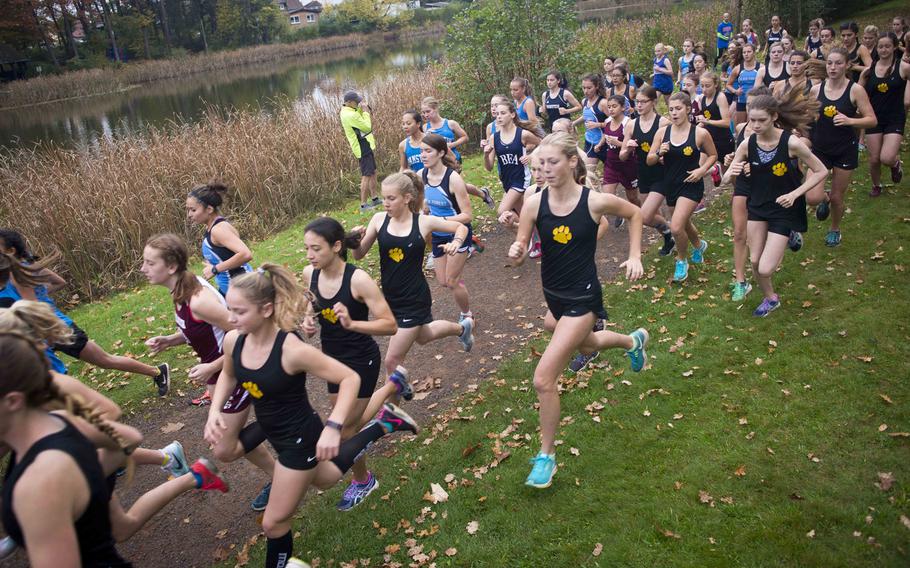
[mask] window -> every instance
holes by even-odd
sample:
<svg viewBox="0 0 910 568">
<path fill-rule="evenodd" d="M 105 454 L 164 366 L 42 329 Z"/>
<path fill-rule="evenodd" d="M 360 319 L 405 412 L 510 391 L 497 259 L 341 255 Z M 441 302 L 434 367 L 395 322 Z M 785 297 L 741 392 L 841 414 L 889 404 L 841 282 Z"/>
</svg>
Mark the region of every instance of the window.
<svg viewBox="0 0 910 568">
<path fill-rule="evenodd" d="M 290 23 L 293 25 L 300 24 L 300 17 L 295 15 L 290 17 Z"/>
<path fill-rule="evenodd" d="M 316 21 L 316 16 L 313 14 L 307 14 L 306 17 L 306 21 L 311 23 Z"/>
</svg>

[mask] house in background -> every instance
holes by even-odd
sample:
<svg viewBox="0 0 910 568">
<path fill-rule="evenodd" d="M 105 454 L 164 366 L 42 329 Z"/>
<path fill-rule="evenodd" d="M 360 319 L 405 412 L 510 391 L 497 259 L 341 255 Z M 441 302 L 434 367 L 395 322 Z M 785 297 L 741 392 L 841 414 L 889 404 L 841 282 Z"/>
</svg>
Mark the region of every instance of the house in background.
<svg viewBox="0 0 910 568">
<path fill-rule="evenodd" d="M 292 26 L 302 26 L 317 25 L 320 14 L 323 10 L 323 6 L 319 1 L 315 0 L 305 3 L 298 0 L 276 0 L 278 7 L 287 15 L 289 22 Z"/>
</svg>

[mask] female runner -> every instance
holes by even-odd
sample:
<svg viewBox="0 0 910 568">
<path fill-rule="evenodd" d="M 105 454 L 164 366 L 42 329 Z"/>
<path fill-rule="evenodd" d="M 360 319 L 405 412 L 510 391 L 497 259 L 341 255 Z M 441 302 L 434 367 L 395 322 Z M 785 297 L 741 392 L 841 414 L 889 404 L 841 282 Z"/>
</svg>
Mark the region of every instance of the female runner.
<svg viewBox="0 0 910 568">
<path fill-rule="evenodd" d="M 773 93 L 779 100 L 783 99 L 783 95 L 793 89 L 800 91 L 806 96 L 808 96 L 812 88 L 817 82 L 809 76 L 808 71 L 812 60 L 807 52 L 800 50 L 795 50 L 791 55 L 789 65 L 789 75 L 786 80 L 777 82 L 773 85 Z M 818 65 L 824 65 L 819 62 Z"/>
<path fill-rule="evenodd" d="M 405 171 L 409 169 L 413 171 L 418 172 L 424 167 L 420 159 L 420 145 L 424 135 L 422 123 L 422 115 L 415 110 L 409 110 L 404 113 L 402 117 L 402 129 L 406 136 L 399 145 L 399 161 L 400 167 L 399 171 Z"/>
<path fill-rule="evenodd" d="M 761 70 L 762 66 L 755 58 L 755 47 L 747 44 L 741 48 L 742 63 L 733 66 L 726 86 L 728 90 L 737 95 L 736 110 L 734 117 L 735 124 L 740 124 L 746 120 L 745 105 L 747 92 L 756 85 L 756 81 L 758 74 Z"/>
<path fill-rule="evenodd" d="M 794 39 L 791 35 L 786 35 L 781 39 L 780 43 L 783 49 L 782 58 L 784 65 L 785 70 L 789 70 L 788 65 L 790 56 L 792 55 L 794 48 Z"/>
<path fill-rule="evenodd" d="M 823 20 L 819 19 L 814 19 L 809 22 L 809 33 L 805 40 L 804 49 L 812 58 L 821 59 L 820 55 L 822 43 L 820 34 L 821 30 L 824 26 Z"/>
<path fill-rule="evenodd" d="M 581 110 L 582 106 L 566 86 L 566 81 L 562 73 L 557 71 L 552 71 L 547 74 L 546 79 L 548 90 L 542 93 L 540 111 L 542 115 L 546 112 L 551 131 L 558 129 L 557 122 L 562 121 L 572 121 L 571 115 Z"/>
<path fill-rule="evenodd" d="M 877 50 L 878 60 L 863 73 L 860 83 L 864 87 L 877 120 L 876 126 L 866 130 L 865 141 L 869 154 L 869 165 L 872 184 L 870 196 L 875 197 L 881 195 L 881 164 L 890 168 L 892 183 L 899 184 L 903 175 L 900 157 L 900 144 L 903 139 L 906 111 L 902 99 L 910 77 L 910 59 L 897 59 L 897 42 L 893 34 L 885 33 L 878 39 Z"/>
<path fill-rule="evenodd" d="M 468 233 L 467 227 L 458 222 L 423 214 L 423 184 L 419 176 L 409 171 L 388 176 L 382 183 L 381 190 L 386 211 L 374 215 L 366 228 L 356 226 L 351 232 L 362 235 L 360 246 L 352 251 L 355 259 L 362 259 L 377 240 L 379 245 L 381 280 L 383 293 L 396 319 L 398 330 L 390 340 L 385 359 L 386 369 L 390 377 L 403 362 L 412 345 L 416 342 L 421 345 L 446 337 L 457 336 L 466 352 L 472 350 L 474 321 L 470 316 L 459 323 L 433 319 L 431 308 L 432 302 L 429 286 L 420 266 L 426 243 L 433 231 L 455 234 L 452 240 L 442 245 L 443 252 L 453 257 L 465 244 Z"/>
<path fill-rule="evenodd" d="M 677 84 L 681 86 L 683 78 L 689 73 L 695 71 L 692 65 L 692 61 L 694 57 L 694 41 L 690 38 L 686 38 L 683 42 L 682 46 L 683 50 L 683 54 L 678 59 L 678 69 Z"/>
<path fill-rule="evenodd" d="M 435 134 L 426 134 L 421 145 L 421 159 L 425 168 L 421 171 L 424 188 L 424 199 L 430 215 L 464 224 L 468 229 L 467 243 L 471 242 L 472 229 L 471 224 L 473 216 L 464 181 L 455 168 L 457 164 L 451 162 L 445 151 L 445 140 Z M 462 275 L 468 255 L 469 245 L 459 247 L 457 253 L 449 259 L 441 247 L 455 239 L 453 232 L 434 231 L 432 238 L 432 252 L 437 281 L 453 291 L 454 299 L 460 310 L 459 322 L 467 318 L 474 318 L 470 308 L 469 296 Z"/>
<path fill-rule="evenodd" d="M 637 169 L 635 160 L 621 160 L 620 151 L 623 145 L 625 125 L 630 120 L 624 113 L 624 108 L 627 102 L 624 96 L 619 94 L 609 96 L 607 103 L 607 110 L 608 116 L 603 131 L 604 135 L 598 144 L 599 148 L 605 148 L 605 160 L 602 190 L 605 193 L 615 194 L 617 189 L 620 185 L 625 189 L 627 201 L 640 207 L 640 200 L 637 189 Z M 624 224 L 625 218 L 617 215 L 614 222 L 614 227 L 619 228 Z"/>
<path fill-rule="evenodd" d="M 232 279 L 253 269 L 249 264 L 252 259 L 252 253 L 240 237 L 238 232 L 219 212 L 228 189 L 221 183 L 214 182 L 197 186 L 190 191 L 186 201 L 187 216 L 191 222 L 206 226 L 202 246 L 202 254 L 206 264 L 202 275 L 208 280 L 215 278 L 217 288 L 222 295 L 226 295 Z"/>
<path fill-rule="evenodd" d="M 745 37 L 747 43 L 752 45 L 757 48 L 761 46 L 761 41 L 758 35 L 754 30 L 752 19 L 747 18 L 743 20 L 740 33 Z"/>
<path fill-rule="evenodd" d="M 349 248 L 359 245 L 359 239 L 352 235 L 346 235 L 340 223 L 333 218 L 321 217 L 306 225 L 304 239 L 309 265 L 303 270 L 303 284 L 312 294 L 314 300 L 302 327 L 309 338 L 315 335 L 318 319 L 322 351 L 353 369 L 360 376 L 360 387 L 342 431 L 342 439 L 348 439 L 358 432 L 381 408 L 387 400 L 401 396 L 408 400 L 414 396 L 404 368 L 400 367 L 389 376 L 389 381 L 379 390 L 375 389 L 381 366 L 381 354 L 373 335 L 393 335 L 397 330 L 395 319 L 377 284 L 367 273 L 346 261 Z M 347 511 L 361 503 L 379 484 L 367 467 L 364 456 L 353 463 L 351 482 L 337 505 L 338 510 Z M 332 406 L 338 402 L 339 385 L 329 382 L 328 387 Z"/>
<path fill-rule="evenodd" d="M 788 66 L 784 59 L 784 49 L 783 42 L 777 42 L 770 47 L 770 58 L 767 64 L 759 70 L 756 79 L 756 84 L 763 84 L 767 87 L 771 88 L 773 82 L 784 81 L 789 78 Z"/>
<path fill-rule="evenodd" d="M 532 88 L 528 80 L 521 77 L 515 77 L 510 83 L 510 91 L 516 114 L 519 119 L 528 123 L 531 128 L 535 128 L 539 125 L 539 121 L 537 113 L 537 105 L 534 100 Z"/>
<path fill-rule="evenodd" d="M 667 104 L 673 91 L 673 70 L 671 60 L 666 54 L 673 50 L 662 43 L 657 43 L 654 47 L 653 72 L 653 79 L 652 84 L 662 97 Z"/>
<path fill-rule="evenodd" d="M 780 17 L 777 15 L 772 15 L 770 21 L 770 27 L 765 32 L 765 39 L 764 46 L 767 52 L 765 63 L 767 64 L 770 58 L 770 47 L 775 43 L 780 42 L 787 32 L 782 26 Z M 756 46 L 756 50 L 760 50 L 761 46 Z"/>
<path fill-rule="evenodd" d="M 575 350 L 589 352 L 620 347 L 629 355 L 633 371 L 642 371 L 647 361 L 645 350 L 649 335 L 643 328 L 624 336 L 608 330 L 593 332 L 592 327 L 598 317 L 605 318 L 602 289 L 598 277 L 594 257 L 599 220 L 606 215 L 621 215 L 629 220 L 629 258 L 621 264 L 630 280 L 637 280 L 642 274 L 640 251 L 642 223 L 640 209 L 612 195 L 598 193 L 576 183 L 577 174 L 582 174 L 584 166 L 579 157 L 575 137 L 565 133 L 547 135 L 537 152 L 548 187 L 541 192 L 530 196 L 523 206 L 517 238 L 510 248 L 509 257 L 517 264 L 524 262 L 532 230 L 536 226 L 542 241 L 541 279 L 548 308 L 544 325 L 553 335 L 535 370 L 534 383 L 540 403 L 541 451 L 531 460 L 533 467 L 525 484 L 537 488 L 550 487 L 556 469 L 555 438 L 560 418 L 560 408 L 557 380 Z"/>
<path fill-rule="evenodd" d="M 820 101 L 820 110 L 811 134 L 812 150 L 829 170 L 833 170 L 829 200 L 821 202 L 816 211 L 817 220 L 824 221 L 831 213 L 831 227 L 826 236 L 826 245 L 830 247 L 839 246 L 842 239 L 840 224 L 845 208 L 845 196 L 853 170 L 858 167 L 858 142 L 857 129 L 872 128 L 876 125 L 877 119 L 864 89 L 846 77 L 849 64 L 849 53 L 841 48 L 833 48 L 826 58 L 827 79 L 813 88 L 810 95 Z"/>
<path fill-rule="evenodd" d="M 721 178 L 720 161 L 727 155 L 733 153 L 735 149 L 730 129 L 730 120 L 731 116 L 729 104 L 726 97 L 720 91 L 720 80 L 715 72 L 707 72 L 700 77 L 700 82 L 702 94 L 699 100 L 699 112 L 695 117 L 696 124 L 700 127 L 707 129 L 714 143 L 718 158 L 718 162 L 711 169 L 712 179 L 715 185 L 719 185 Z"/>
<path fill-rule="evenodd" d="M 164 396 L 168 393 L 170 385 L 170 369 L 167 363 L 151 366 L 129 357 L 110 354 L 88 337 L 87 333 L 68 316 L 59 309 L 50 295 L 51 291 L 64 287 L 66 281 L 43 264 L 41 270 L 35 274 L 35 278 L 28 281 L 21 281 L 14 276 L 7 281 L 0 291 L 0 297 L 6 296 L 12 302 L 23 299 L 43 302 L 51 307 L 59 319 L 72 329 L 74 338 L 72 342 L 64 345 L 52 345 L 53 350 L 105 369 L 113 369 L 130 373 L 141 374 L 152 378 L 157 387 L 159 396 Z M 23 236 L 15 230 L 3 229 L 0 233 L 0 252 L 9 255 L 20 263 L 34 263 L 36 258 L 30 251 Z M 66 367 L 57 358 L 56 370 L 65 373 Z"/>
<path fill-rule="evenodd" d="M 748 198 L 748 241 L 753 271 L 764 295 L 763 301 L 752 314 L 758 317 L 765 317 L 780 306 L 780 299 L 774 290 L 772 278 L 783 258 L 791 232 L 804 232 L 807 228 L 805 194 L 810 188 L 824 182 L 828 169 L 791 131 L 804 130 L 816 112 L 817 101 L 803 97 L 799 92 L 793 92 L 782 102 L 769 95 L 754 97 L 749 108 L 750 126 L 754 133 L 738 148 L 728 176 L 738 175 L 747 160 L 750 167 L 750 192 Z M 804 181 L 796 163 L 801 160 L 810 170 Z"/>
<path fill-rule="evenodd" d="M 624 101 L 623 108 L 623 112 L 625 116 L 629 116 L 632 111 L 632 103 L 634 99 L 636 89 L 628 81 L 628 71 L 625 66 L 616 65 L 611 73 L 611 85 L 607 91 L 609 96 L 618 95 L 623 97 Z"/>
<path fill-rule="evenodd" d="M 496 163 L 504 193 L 497 212 L 501 217 L 505 211 L 520 211 L 525 189 L 529 182 L 528 178 L 526 153 L 534 148 L 541 140 L 530 130 L 533 126 L 518 117 L 515 106 L 510 101 L 498 105 L 496 111 L 495 131 L 484 147 L 484 166 L 490 172 Z"/>
<path fill-rule="evenodd" d="M 873 60 L 876 59 L 876 53 L 878 41 L 880 34 L 879 28 L 874 25 L 867 25 L 864 29 L 862 37 L 862 43 L 872 56 Z"/>
<path fill-rule="evenodd" d="M 675 249 L 675 242 L 666 219 L 659 213 L 663 198 L 658 187 L 663 181 L 663 165 L 649 165 L 646 159 L 654 140 L 654 136 L 659 129 L 668 125 L 669 121 L 656 113 L 657 92 L 653 87 L 645 86 L 636 93 L 636 104 L 637 118 L 626 123 L 624 133 L 625 141 L 620 152 L 620 160 L 634 160 L 637 165 L 639 194 L 644 196 L 644 202 L 641 206 L 644 224 L 656 228 L 662 235 L 665 242 L 658 252 L 659 256 L 667 256 Z"/>
<path fill-rule="evenodd" d="M 206 440 L 217 444 L 226 428 L 222 410 L 239 383 L 252 398 L 259 424 L 278 455 L 272 483 L 274 489 L 265 510 L 262 525 L 267 541 L 265 567 L 282 568 L 293 554 L 291 522 L 301 500 L 310 486 L 326 489 L 336 484 L 353 463 L 374 441 L 391 432 L 406 430 L 417 433 L 416 422 L 394 405 L 386 405 L 374 422 L 349 439 L 341 442 L 343 427 L 355 403 L 360 380 L 356 372 L 306 343 L 291 331 L 303 315 L 304 293 L 291 272 L 280 266 L 265 262 L 257 272 L 245 274 L 235 279 L 226 296 L 234 328 L 224 338 L 224 367 L 216 388 L 206 427 Z M 339 385 L 338 398 L 325 424 L 309 403 L 306 386 L 307 373 Z M 423 254 L 417 254 L 418 266 Z"/>
<path fill-rule="evenodd" d="M 856 22 L 846 22 L 840 25 L 841 46 L 848 54 L 848 62 L 847 77 L 854 82 L 858 82 L 861 74 L 872 64 L 872 57 L 870 51 L 859 40 L 859 28 Z"/>
<path fill-rule="evenodd" d="M 607 117 L 606 102 L 606 95 L 603 79 L 598 75 L 588 74 L 582 78 L 582 88 L 584 95 L 582 116 L 574 121 L 573 126 L 584 122 L 585 130 L 585 143 L 584 148 L 588 185 L 595 188 L 598 178 L 596 171 L 599 163 L 605 160 L 604 152 L 595 150 L 603 135 L 602 130 Z"/>
<path fill-rule="evenodd" d="M 188 267 L 189 253 L 183 239 L 173 234 L 160 234 L 149 239 L 145 245 L 141 270 L 151 284 L 162 286 L 169 290 L 174 307 L 177 333 L 167 336 L 155 336 L 145 342 L 153 355 L 174 346 L 188 344 L 202 362 L 189 369 L 189 378 L 205 383 L 207 392 L 213 395 L 224 363 L 223 340 L 226 332 L 234 328 L 224 298 L 204 279 L 191 272 Z M 274 474 L 275 460 L 262 443 L 265 437 L 256 421 L 246 426 L 250 411 L 249 393 L 241 386 L 236 386 L 220 412 L 225 428 L 213 450 L 215 458 L 226 464 L 244 457 L 271 478 Z M 265 510 L 271 486 L 268 482 L 253 501 L 251 507 L 256 511 Z"/>
<path fill-rule="evenodd" d="M 676 243 L 676 260 L 673 282 L 681 282 L 687 279 L 689 265 L 687 257 L 689 242 L 694 246 L 691 261 L 699 265 L 703 262 L 708 243 L 700 237 L 697 229 L 691 220 L 694 210 L 704 195 L 704 177 L 717 161 L 717 154 L 708 130 L 691 125 L 688 120 L 691 103 L 686 93 L 675 93 L 670 100 L 669 113 L 670 125 L 658 129 L 647 158 L 647 163 L 652 166 L 662 162 L 664 167 L 664 177 L 658 191 L 666 200 L 671 210 L 670 226 Z M 699 167 L 700 156 L 703 152 L 707 157 Z"/>
</svg>

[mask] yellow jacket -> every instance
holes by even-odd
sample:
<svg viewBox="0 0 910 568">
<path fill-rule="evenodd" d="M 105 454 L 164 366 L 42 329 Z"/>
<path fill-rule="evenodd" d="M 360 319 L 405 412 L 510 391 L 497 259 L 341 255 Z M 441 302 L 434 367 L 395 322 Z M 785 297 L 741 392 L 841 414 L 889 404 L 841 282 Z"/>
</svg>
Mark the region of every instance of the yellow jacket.
<svg viewBox="0 0 910 568">
<path fill-rule="evenodd" d="M 361 140 L 365 140 L 371 150 L 375 149 L 376 142 L 372 132 L 371 117 L 369 113 L 360 108 L 353 108 L 344 104 L 340 111 L 340 120 L 354 156 L 359 159 L 362 155 Z"/>
</svg>

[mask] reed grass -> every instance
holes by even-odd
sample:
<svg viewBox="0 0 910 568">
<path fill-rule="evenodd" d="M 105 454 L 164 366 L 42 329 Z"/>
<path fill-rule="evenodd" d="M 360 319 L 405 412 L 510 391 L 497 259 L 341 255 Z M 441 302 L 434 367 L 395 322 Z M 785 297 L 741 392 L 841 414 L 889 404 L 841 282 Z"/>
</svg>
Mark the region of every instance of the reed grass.
<svg viewBox="0 0 910 568">
<path fill-rule="evenodd" d="M 12 82 L 0 89 L 0 109 L 28 106 L 50 102 L 123 91 L 153 81 L 183 77 L 198 73 L 218 71 L 240 66 L 260 64 L 276 60 L 314 55 L 347 49 L 359 49 L 375 42 L 384 42 L 390 39 L 389 34 L 376 33 L 370 35 L 356 34 L 308 40 L 285 44 L 274 44 L 167 59 L 142 61 L 103 68 L 82 70 Z M 406 39 L 441 33 L 441 26 L 431 26 L 423 29 L 392 34 L 396 39 Z"/>
<path fill-rule="evenodd" d="M 168 128 L 153 128 L 143 135 L 103 142 L 91 149 L 71 150 L 49 145 L 15 151 L 0 158 L 0 224 L 13 226 L 24 233 L 41 253 L 56 247 L 64 253 L 60 268 L 75 292 L 89 298 L 136 283 L 142 246 L 150 235 L 167 230 L 185 235 L 190 243 L 200 242 L 200 228 L 186 225 L 184 206 L 186 194 L 193 185 L 218 176 L 232 188 L 226 211 L 246 239 L 260 239 L 287 225 L 297 216 L 324 206 L 343 195 L 355 195 L 359 190 L 359 172 L 339 122 L 340 93 L 326 93 L 327 99 L 305 99 L 272 114 L 239 111 L 223 112 L 212 110 L 198 123 L 176 123 Z M 423 96 L 436 95 L 434 71 L 405 72 L 362 87 L 368 99 L 375 102 L 373 120 L 378 145 L 376 158 L 381 172 L 397 170 L 400 115 L 408 108 L 416 108 Z"/>
</svg>

